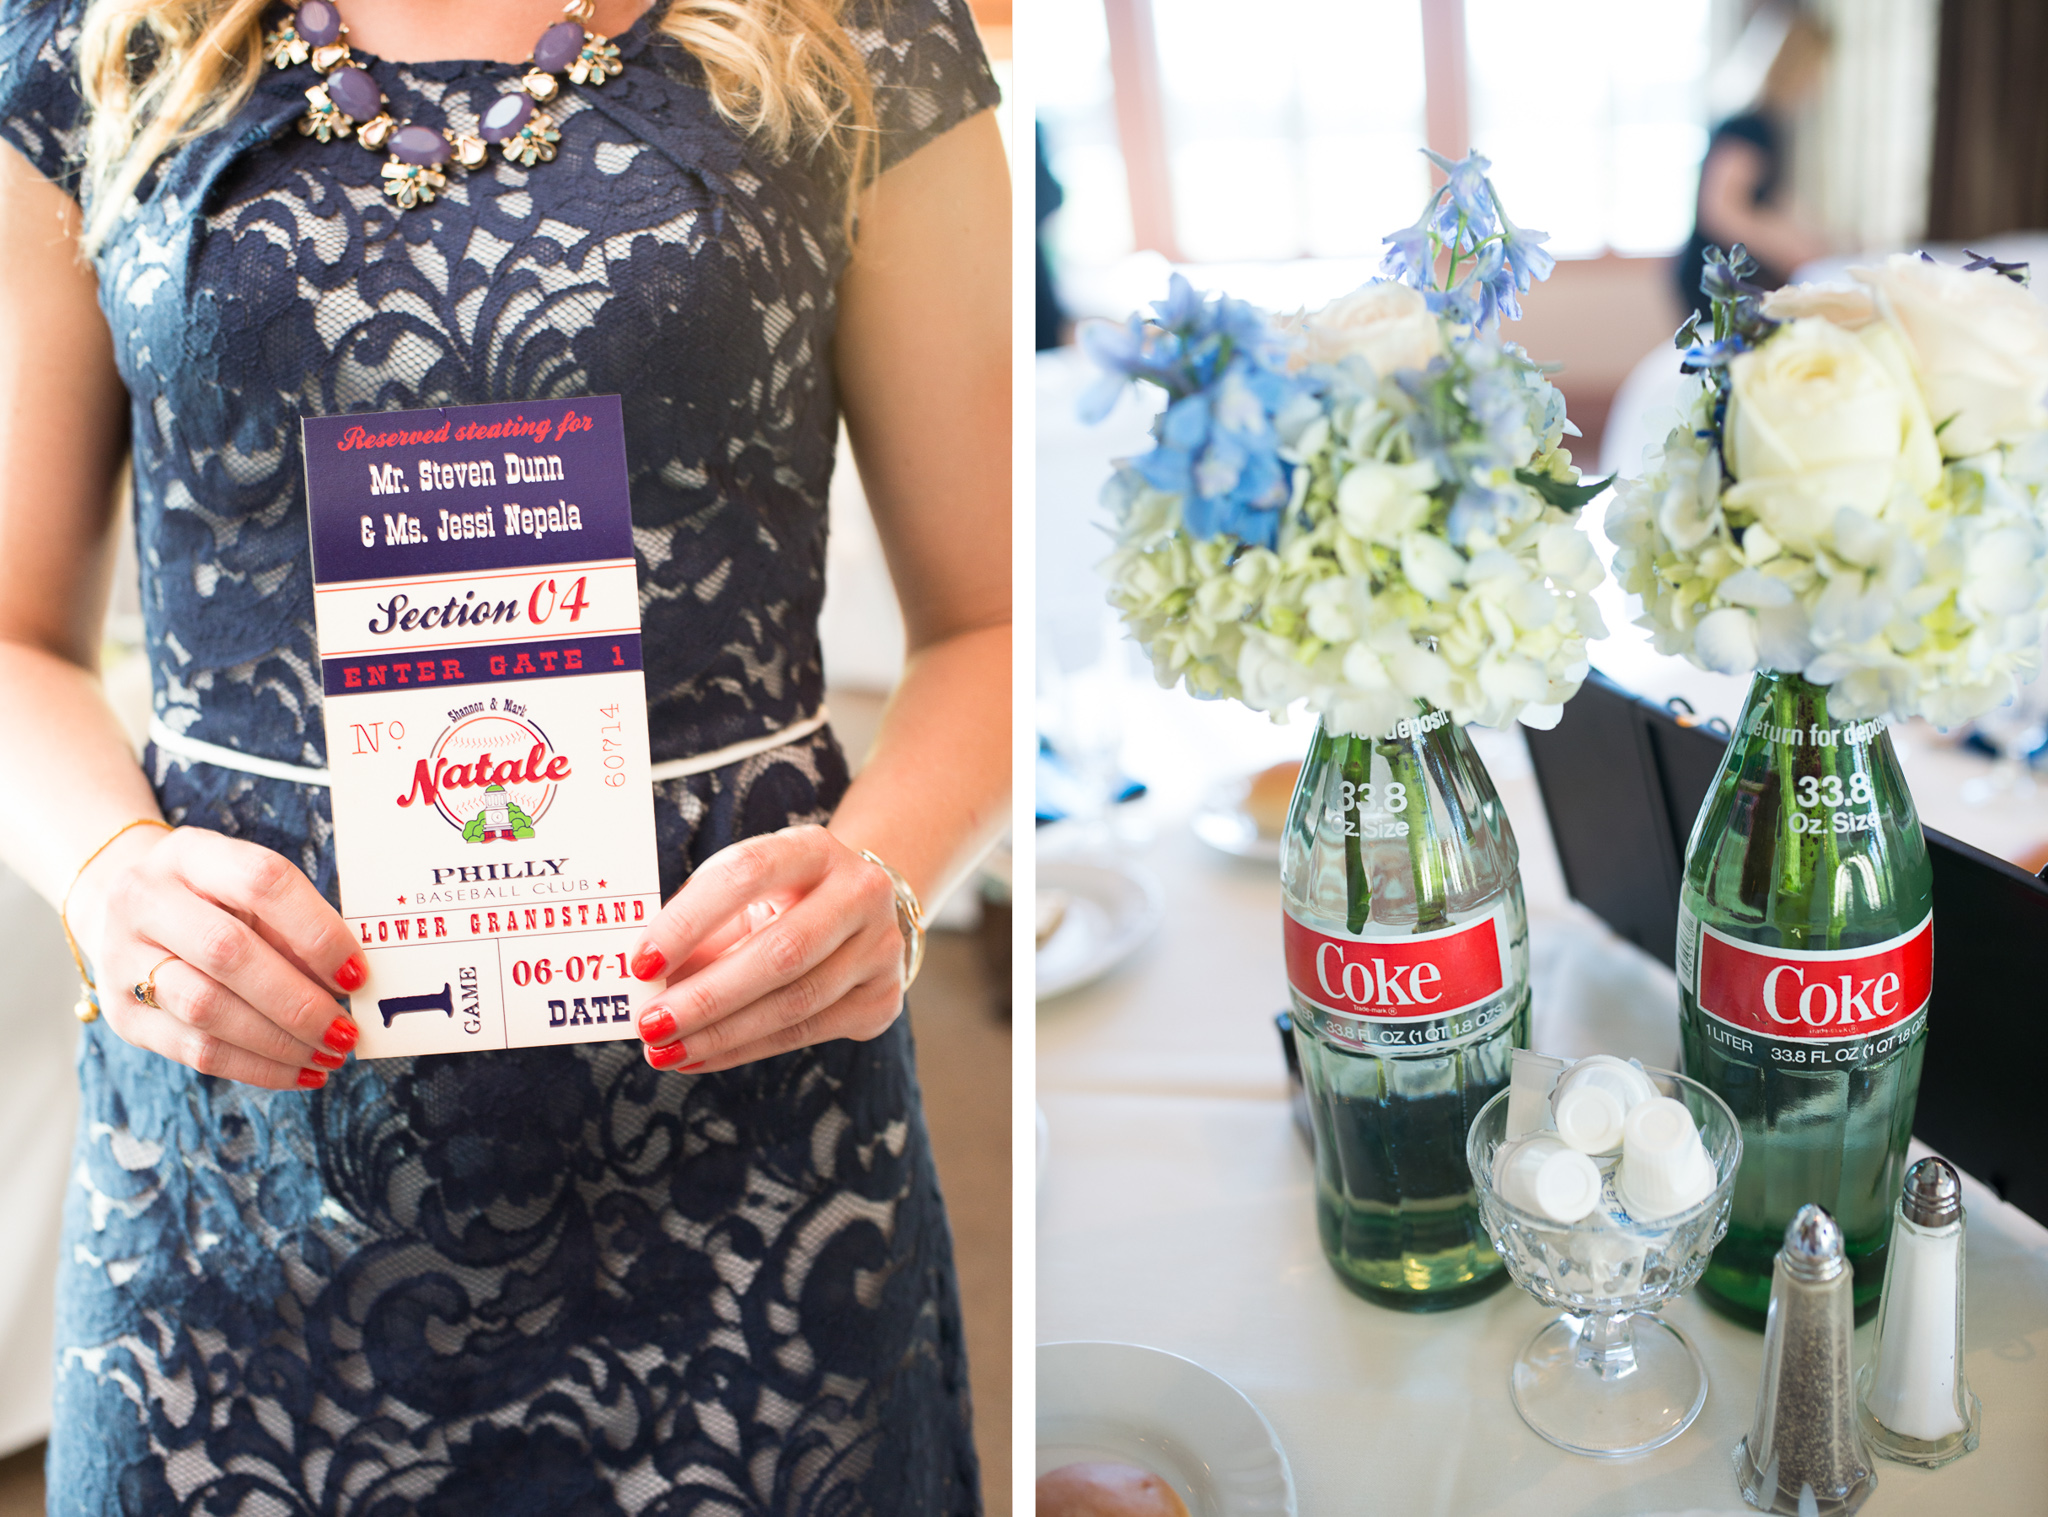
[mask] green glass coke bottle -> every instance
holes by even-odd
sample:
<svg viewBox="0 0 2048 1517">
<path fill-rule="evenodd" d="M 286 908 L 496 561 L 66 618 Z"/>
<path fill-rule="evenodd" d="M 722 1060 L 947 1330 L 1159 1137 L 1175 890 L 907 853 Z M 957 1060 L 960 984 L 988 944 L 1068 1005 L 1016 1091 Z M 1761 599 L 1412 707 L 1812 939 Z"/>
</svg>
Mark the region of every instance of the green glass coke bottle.
<svg viewBox="0 0 2048 1517">
<path fill-rule="evenodd" d="M 1903 1175 L 1924 1050 L 1932 968 L 1931 870 L 1921 826 L 1882 719 L 1846 722 L 1829 717 L 1828 689 L 1787 673 L 1760 670 L 1687 848 L 1677 945 L 1683 1068 L 1727 1101 L 1741 1125 L 1744 1146 L 1728 1233 L 1708 1264 L 1700 1289 L 1725 1314 L 1761 1329 L 1768 1306 L 1774 1254 L 1799 1207 L 1817 1202 L 1837 1219 L 1852 1263 L 1857 1320 L 1874 1313 L 1880 1298 L 1893 1208 Z"/>
<path fill-rule="evenodd" d="M 1369 1300 L 1414 1311 L 1454 1307 L 1487 1295 L 1507 1278 L 1480 1222 L 1463 1144 L 1474 1115 L 1509 1080 L 1511 1047 L 1527 1044 L 1529 1016 L 1528 931 L 1515 839 L 1493 785 L 1462 727 L 1441 710 L 1424 707 L 1382 737 L 1356 737 L 1319 727 L 1293 797 L 1283 842 L 1282 876 L 1291 1014 L 1315 1135 L 1317 1216 L 1325 1255 L 1345 1284 Z"/>
</svg>

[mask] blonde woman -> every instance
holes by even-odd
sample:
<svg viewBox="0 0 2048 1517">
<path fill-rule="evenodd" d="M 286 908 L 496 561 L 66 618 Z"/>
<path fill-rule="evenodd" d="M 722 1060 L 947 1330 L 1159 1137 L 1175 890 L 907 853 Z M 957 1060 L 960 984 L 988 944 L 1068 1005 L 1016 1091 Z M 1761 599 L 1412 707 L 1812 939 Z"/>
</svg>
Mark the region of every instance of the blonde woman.
<svg viewBox="0 0 2048 1517">
<path fill-rule="evenodd" d="M 560 37 L 560 1 L 0 0 L 0 753 L 7 859 L 68 913 L 104 1012 L 83 1029 L 81 1122 L 61 1270 L 52 1513 L 959 1513 L 979 1510 L 955 1286 L 901 1009 L 911 924 L 877 855 L 927 900 L 944 890 L 997 822 L 1007 777 L 1007 194 L 989 76 L 962 0 L 617 0 L 571 8 L 594 40 Z M 665 906 L 634 962 L 668 987 L 640 1027 L 645 1042 L 357 1063 L 343 994 L 363 977 L 336 901 L 298 421 L 316 415 L 607 393 L 623 395 L 656 762 L 747 748 L 750 756 L 656 786 Z M 818 637 L 827 485 L 843 413 L 905 607 L 911 659 L 870 762 L 854 784 L 822 714 Z M 116 482 L 130 458 L 156 739 L 137 766 L 94 675 Z M 530 126 L 529 65 L 554 68 L 548 126 L 480 150 L 462 139 Z M 399 171 L 386 133 L 410 122 L 451 147 Z"/>
</svg>

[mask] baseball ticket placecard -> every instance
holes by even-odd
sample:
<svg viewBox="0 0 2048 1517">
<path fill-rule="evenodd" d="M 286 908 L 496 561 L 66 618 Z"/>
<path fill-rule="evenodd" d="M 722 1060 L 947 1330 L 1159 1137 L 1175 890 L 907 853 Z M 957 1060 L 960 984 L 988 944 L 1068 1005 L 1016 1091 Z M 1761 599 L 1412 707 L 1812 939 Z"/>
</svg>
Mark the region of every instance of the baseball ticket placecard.
<svg viewBox="0 0 2048 1517">
<path fill-rule="evenodd" d="M 341 910 L 368 963 L 368 982 L 349 999 L 362 1033 L 355 1053 L 368 1058 L 595 1041 L 634 1037 L 636 1013 L 654 991 L 627 972 L 632 947 L 660 905 L 634 553 L 619 397 L 600 397 L 306 419 L 302 424 Z"/>
</svg>

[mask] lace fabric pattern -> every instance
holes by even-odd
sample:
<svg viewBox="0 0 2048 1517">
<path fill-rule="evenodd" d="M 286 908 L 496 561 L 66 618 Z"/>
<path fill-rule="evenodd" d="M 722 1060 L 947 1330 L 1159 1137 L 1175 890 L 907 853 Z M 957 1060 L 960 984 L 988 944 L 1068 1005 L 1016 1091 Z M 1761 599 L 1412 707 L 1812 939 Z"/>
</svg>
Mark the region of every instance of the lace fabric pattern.
<svg viewBox="0 0 2048 1517">
<path fill-rule="evenodd" d="M 79 1056 L 84 1099 L 59 1285 L 58 1401 L 50 1455 L 51 1512 L 139 1514 L 947 1514 L 979 1511 L 951 1247 L 923 1127 L 906 1025 L 870 1043 L 833 1043 L 706 1079 L 653 1072 L 632 1043 L 349 1064 L 316 1094 L 268 1094 L 200 1076 L 89 1026 Z M 822 163 L 769 161 L 714 114 L 692 57 L 652 29 L 653 11 L 619 39 L 627 73 L 557 100 L 560 157 L 525 171 L 498 159 L 402 214 L 381 191 L 379 155 L 298 135 L 305 71 L 268 71 L 237 120 L 165 160 L 95 262 L 131 410 L 136 526 L 156 713 L 175 731 L 293 764 L 325 763 L 298 431 L 301 416 L 606 393 L 624 397 L 654 759 L 681 757 L 774 731 L 816 710 L 824 685 L 816 634 L 837 407 L 828 361 L 844 246 L 840 184 Z M 876 79 L 885 166 L 996 99 L 963 0 L 860 0 L 848 21 Z M 737 838 L 827 817 L 847 784 L 843 756 L 828 732 L 655 791 L 664 891 Z M 67 184 L 80 147 L 76 0 L 0 0 L 0 137 Z M 337 899 L 326 793 L 151 753 L 145 762 L 168 817 L 275 847 Z M 396 114 L 467 129 L 519 72 L 513 65 L 366 61 Z"/>
</svg>

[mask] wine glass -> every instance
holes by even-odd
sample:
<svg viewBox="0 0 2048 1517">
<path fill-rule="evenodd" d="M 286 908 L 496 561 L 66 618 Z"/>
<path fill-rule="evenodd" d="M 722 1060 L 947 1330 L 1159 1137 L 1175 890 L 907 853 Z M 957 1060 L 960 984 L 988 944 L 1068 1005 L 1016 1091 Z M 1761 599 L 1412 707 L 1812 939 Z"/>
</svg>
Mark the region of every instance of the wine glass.
<svg viewBox="0 0 2048 1517">
<path fill-rule="evenodd" d="M 1966 804 L 1979 807 L 2033 794 L 2036 787 L 2030 766 L 2032 756 L 2048 739 L 2048 680 L 2037 679 L 2001 705 L 1978 716 L 1971 729 L 1993 749 L 1996 756 L 1991 772 L 1964 780 L 1960 792 Z"/>
<path fill-rule="evenodd" d="M 1510 1091 L 1503 1090 L 1480 1109 L 1468 1133 L 1467 1156 L 1486 1230 L 1514 1282 L 1560 1314 L 1538 1330 L 1511 1367 L 1511 1393 L 1518 1412 L 1534 1432 L 1563 1449 L 1592 1457 L 1620 1458 L 1657 1448 L 1685 1431 L 1705 1403 L 1708 1374 L 1698 1352 L 1680 1330 L 1657 1315 L 1655 1309 L 1695 1286 L 1728 1225 L 1733 1186 L 1743 1144 L 1729 1106 L 1704 1086 L 1676 1073 L 1647 1069 L 1658 1094 L 1680 1100 L 1692 1114 L 1718 1183 L 1704 1201 L 1654 1223 L 1619 1219 L 1605 1203 L 1577 1223 L 1563 1223 L 1517 1206 L 1500 1195 L 1495 1183 L 1495 1154 L 1506 1142 Z M 1612 1198 L 1614 1159 L 1600 1160 L 1604 1197 Z"/>
<path fill-rule="evenodd" d="M 1131 684 L 1127 671 L 1128 649 L 1112 614 L 1105 619 L 1100 639 L 1087 663 L 1070 668 L 1060 663 L 1050 638 L 1041 638 L 1038 665 L 1037 722 L 1041 738 L 1050 746 L 1062 780 L 1056 797 L 1067 814 L 1053 851 L 1087 854 L 1116 853 L 1119 840 L 1114 808 L 1121 775 Z"/>
</svg>

